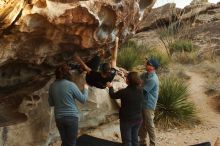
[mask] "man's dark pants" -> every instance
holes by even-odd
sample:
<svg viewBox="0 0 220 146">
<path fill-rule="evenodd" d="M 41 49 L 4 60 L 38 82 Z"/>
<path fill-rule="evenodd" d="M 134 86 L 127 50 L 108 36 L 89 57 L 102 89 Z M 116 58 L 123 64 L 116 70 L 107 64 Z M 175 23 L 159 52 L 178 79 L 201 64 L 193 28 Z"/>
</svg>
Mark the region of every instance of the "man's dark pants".
<svg viewBox="0 0 220 146">
<path fill-rule="evenodd" d="M 56 124 L 60 134 L 62 142 L 62 145 L 60 146 L 76 146 L 76 142 L 78 130 L 78 118 L 76 117 L 69 116 L 71 117 L 64 117 L 57 119 L 56 120 Z"/>
</svg>

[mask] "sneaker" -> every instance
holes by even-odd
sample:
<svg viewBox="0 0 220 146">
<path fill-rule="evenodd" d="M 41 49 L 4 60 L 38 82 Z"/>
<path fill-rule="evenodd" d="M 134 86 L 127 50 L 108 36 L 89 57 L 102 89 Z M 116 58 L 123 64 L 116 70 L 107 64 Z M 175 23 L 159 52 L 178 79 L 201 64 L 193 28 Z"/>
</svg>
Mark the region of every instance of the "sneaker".
<svg viewBox="0 0 220 146">
<path fill-rule="evenodd" d="M 68 64 L 68 65 L 70 68 L 70 70 L 77 70 L 79 74 L 83 73 L 84 71 L 80 65 L 78 64 Z"/>
<path fill-rule="evenodd" d="M 73 70 L 79 70 L 80 69 L 80 65 L 78 64 L 68 64 L 72 71 Z"/>
</svg>

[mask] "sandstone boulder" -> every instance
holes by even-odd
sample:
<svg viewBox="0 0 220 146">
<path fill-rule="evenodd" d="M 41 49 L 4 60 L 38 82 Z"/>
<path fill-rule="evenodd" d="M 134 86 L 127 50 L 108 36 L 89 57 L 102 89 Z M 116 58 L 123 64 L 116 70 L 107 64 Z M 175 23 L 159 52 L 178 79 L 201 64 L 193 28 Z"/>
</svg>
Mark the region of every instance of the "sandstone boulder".
<svg viewBox="0 0 220 146">
<path fill-rule="evenodd" d="M 145 9 L 150 9 L 156 0 L 142 0 L 138 1 L 134 0 L 102 0 L 104 1 L 96 0 L 24 0 L 6 0 L 2 6 L 1 4 L 0 17 L 0 97 L 0 101 L 6 110 L 9 104 L 13 104 L 14 109 L 18 108 L 24 97 L 32 97 L 33 92 L 40 90 L 53 76 L 54 68 L 58 65 L 65 62 L 71 61 L 73 54 L 78 53 L 82 58 L 85 61 L 89 60 L 97 51 L 101 49 L 108 53 L 113 46 L 116 36 L 120 38 L 120 43 L 135 33 L 137 29 L 137 25 L 140 20 Z M 0 115 L 4 115 L 3 111 Z"/>
<path fill-rule="evenodd" d="M 54 78 L 54 69 L 62 63 L 72 61 L 72 56 L 77 52 L 85 62 L 92 58 L 100 49 L 109 52 L 114 45 L 116 36 L 120 38 L 120 43 L 135 34 L 139 22 L 142 18 L 145 10 L 150 11 L 155 1 L 155 0 L 93 0 L 6 0 L 0 4 L 0 128 L 0 138 L 1 136 L 0 145 L 11 146 L 29 146 L 34 145 L 36 146 L 47 145 L 59 136 L 55 126 L 53 113 L 50 109 L 47 102 L 48 94 L 48 86 Z M 118 107 L 117 103 L 109 98 L 108 91 L 90 88 L 89 99 L 88 103 L 84 106 L 79 105 L 82 112 L 80 127 L 93 127 L 105 122 L 106 117 L 116 112 Z M 124 87 L 125 82 L 121 81 L 115 81 L 119 88 Z M 75 75 L 77 79 L 82 79 L 83 77 Z M 82 82 L 76 82 L 79 86 Z M 105 59 L 109 59 L 108 55 Z"/>
</svg>

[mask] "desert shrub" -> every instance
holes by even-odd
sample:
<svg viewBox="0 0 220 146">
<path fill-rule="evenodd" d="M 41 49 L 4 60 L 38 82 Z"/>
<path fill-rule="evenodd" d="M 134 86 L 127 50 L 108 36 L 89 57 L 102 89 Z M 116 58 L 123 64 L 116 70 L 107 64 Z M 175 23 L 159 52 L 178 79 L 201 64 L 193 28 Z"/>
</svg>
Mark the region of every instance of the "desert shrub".
<svg viewBox="0 0 220 146">
<path fill-rule="evenodd" d="M 158 30 L 157 28 L 157 33 L 159 36 L 159 38 L 164 45 L 166 49 L 167 54 L 170 58 L 172 54 L 172 53 L 169 46 L 171 44 L 180 38 L 182 36 L 179 34 L 184 34 L 184 30 L 185 26 L 183 26 L 183 24 L 179 21 L 177 21 L 173 20 L 173 17 L 170 17 L 168 21 L 169 22 L 163 23 L 159 23 L 157 24 Z M 175 11 L 170 10 L 173 12 Z"/>
<path fill-rule="evenodd" d="M 152 58 L 157 59 L 160 63 L 160 67 L 165 68 L 167 67 L 170 61 L 169 56 L 168 58 L 167 54 L 162 53 L 155 49 L 151 48 L 147 47 L 149 46 L 139 45 L 133 41 L 128 41 L 121 46 L 119 50 L 117 62 L 118 66 L 122 67 L 128 70 L 130 70 L 135 67 L 139 65 L 143 65 L 145 61 L 146 58 L 150 59 Z"/>
<path fill-rule="evenodd" d="M 169 25 L 167 26 L 164 24 L 158 25 L 159 29 L 160 28 L 158 32 L 158 34 L 161 38 L 170 37 L 176 37 L 174 36 L 178 35 L 178 33 L 181 29 L 182 31 L 182 28 L 180 24 L 181 23 L 176 22 L 178 23 L 175 23 L 169 22 Z"/>
<path fill-rule="evenodd" d="M 138 48 L 139 47 L 135 41 L 128 40 L 128 41 L 122 44 L 120 48 L 122 49 L 125 48 Z"/>
<path fill-rule="evenodd" d="M 207 92 L 212 92 L 214 94 L 220 94 L 220 70 L 219 65 L 220 67 L 220 62 L 218 61 L 206 61 L 201 63 L 200 63 L 196 69 L 194 70 L 197 72 L 201 73 L 206 79 L 206 84 L 203 86 L 206 88 Z"/>
<path fill-rule="evenodd" d="M 191 52 L 195 50 L 196 49 L 195 45 L 193 45 L 192 41 L 188 40 L 183 40 L 179 39 L 181 40 L 175 40 L 174 42 L 170 43 L 168 47 L 169 47 L 170 53 L 173 54 L 175 52 Z"/>
<path fill-rule="evenodd" d="M 175 17 L 172 17 L 174 15 L 169 15 L 172 16 L 164 23 L 158 23 L 157 26 L 158 27 L 157 32 L 159 38 L 164 45 L 166 49 L 166 51 L 169 57 L 171 57 L 173 52 L 176 51 L 180 51 L 184 50 L 184 51 L 188 51 L 188 48 L 192 47 L 191 46 L 195 47 L 193 46 L 195 45 L 191 45 L 192 43 L 189 38 L 190 38 L 190 34 L 189 32 L 192 23 L 191 20 L 182 22 L 181 20 L 177 22 Z M 171 8 L 171 14 L 173 11 L 175 16 L 175 10 Z M 187 48 L 186 50 L 183 49 Z"/>
<path fill-rule="evenodd" d="M 156 59 L 158 60 L 160 64 L 160 68 L 167 68 L 168 65 L 170 61 L 169 57 L 165 54 L 158 51 L 159 50 L 153 49 L 151 49 L 145 53 L 148 55 L 146 57 L 149 59 L 153 59 L 151 58 Z"/>
<path fill-rule="evenodd" d="M 193 41 L 187 40 L 177 40 L 173 42 L 174 43 L 169 44 L 169 48 L 170 52 L 172 55 L 171 57 L 173 61 L 178 62 L 182 64 L 195 64 L 201 61 L 199 57 L 198 56 L 197 46 L 196 46 L 191 42 Z"/>
<path fill-rule="evenodd" d="M 188 90 L 186 84 L 181 80 L 176 78 L 170 77 L 165 77 L 161 79 L 159 97 L 155 116 L 155 120 L 158 126 L 162 128 L 167 128 L 179 126 L 184 126 L 194 124 L 196 118 L 194 105 L 187 100 L 188 92 Z"/>
<path fill-rule="evenodd" d="M 118 66 L 122 67 L 128 70 L 130 70 L 135 67 L 141 64 L 142 64 L 142 62 L 144 58 L 146 47 L 142 45 L 137 45 L 137 43 L 133 41 L 129 41 L 125 43 L 120 47 L 118 55 L 117 62 Z"/>
<path fill-rule="evenodd" d="M 174 53 L 172 57 L 172 60 L 176 62 L 178 62 L 182 64 L 195 64 L 200 62 L 201 60 L 202 59 L 198 58 L 198 56 L 197 52 L 182 52 L 178 53 Z"/>
</svg>

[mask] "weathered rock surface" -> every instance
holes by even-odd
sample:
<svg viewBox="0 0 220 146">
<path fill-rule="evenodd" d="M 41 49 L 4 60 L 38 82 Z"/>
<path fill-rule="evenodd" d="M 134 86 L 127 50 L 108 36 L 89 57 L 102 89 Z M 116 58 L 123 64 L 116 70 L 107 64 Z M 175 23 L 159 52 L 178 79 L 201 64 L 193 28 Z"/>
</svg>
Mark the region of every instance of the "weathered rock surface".
<svg viewBox="0 0 220 146">
<path fill-rule="evenodd" d="M 164 25 L 169 25 L 170 23 L 170 21 L 176 21 L 178 16 L 179 15 L 181 14 L 181 10 L 177 8 L 176 7 L 175 3 L 165 4 L 164 6 L 153 9 L 150 13 L 145 13 L 145 15 L 139 25 L 139 30 L 137 31 L 144 31 L 157 28 Z"/>
<path fill-rule="evenodd" d="M 220 54 L 219 42 L 220 42 L 219 38 L 220 30 L 219 26 L 220 18 L 219 20 L 220 12 L 220 4 L 214 4 L 206 3 L 205 1 L 201 3 L 199 1 L 195 1 L 195 3 L 191 5 L 187 6 L 183 9 L 175 8 L 175 4 L 168 4 L 158 8 L 154 9 L 148 14 L 145 15 L 143 19 L 140 23 L 138 32 L 134 37 L 137 41 L 142 42 L 146 45 L 150 47 L 157 48 L 165 50 L 164 45 L 160 39 L 158 33 L 162 28 L 162 30 L 171 25 L 176 26 L 180 28 L 185 26 L 184 32 L 182 32 L 180 37 L 192 39 L 196 45 L 198 45 L 201 49 L 201 53 L 208 53 L 213 52 L 216 54 Z M 147 39 L 151 41 L 146 41 L 145 38 L 149 38 Z M 196 2 L 199 2 L 197 5 Z"/>
<path fill-rule="evenodd" d="M 1 102 L 12 102 L 7 100 L 14 99 L 12 100 L 19 99 L 15 105 L 19 104 L 24 96 L 31 96 L 32 93 L 42 88 L 50 79 L 56 66 L 72 59 L 73 54 L 77 52 L 85 61 L 89 59 L 100 49 L 107 51 L 113 47 L 115 38 L 117 35 L 121 41 L 134 34 L 137 28 L 137 25 L 145 9 L 150 9 L 155 1 L 151 0 L 147 1 L 143 0 L 139 1 L 131 0 L 122 1 L 112 0 L 101 1 L 97 0 L 84 1 L 42 0 L 35 0 L 31 1 L 21 0 L 8 0 L 0 11 L 0 32 L 1 36 L 0 43 L 1 48 L 0 53 L 1 58 L 0 59 L 0 98 Z"/>
<path fill-rule="evenodd" d="M 44 88 L 34 92 L 33 94 L 38 96 L 41 98 L 36 98 L 28 97 L 24 98 L 19 108 L 19 112 L 23 113 L 27 116 L 27 120 L 15 125 L 7 126 L 0 128 L 0 145 L 9 146 L 43 146 L 48 145 L 57 141 L 60 141 L 54 118 L 53 109 L 49 108 L 47 100 L 48 98 L 48 88 L 50 84 L 54 79 L 51 79 Z M 89 98 L 87 102 L 83 105 L 78 102 L 78 106 L 80 109 L 80 120 L 79 127 L 83 129 L 91 128 L 96 127 L 106 122 L 107 119 L 110 115 L 118 113 L 118 106 L 115 100 L 111 100 L 108 94 L 108 89 L 99 89 L 92 87 L 89 90 Z M 117 90 L 126 86 L 126 85 L 122 78 L 117 75 L 113 83 L 115 89 Z M 81 76 L 83 76 L 83 74 L 77 76 L 75 75 L 79 73 L 73 73 L 74 81 L 80 85 L 85 82 Z"/>
<path fill-rule="evenodd" d="M 192 5 L 204 4 L 208 3 L 208 0 L 191 0 L 193 1 L 189 4 Z"/>
<path fill-rule="evenodd" d="M 193 40 L 194 43 L 200 47 L 201 51 L 201 57 L 206 55 L 207 54 L 220 55 L 220 31 L 219 24 L 220 26 L 220 21 L 215 21 L 217 22 L 207 23 L 206 23 L 197 27 L 190 29 L 188 36 L 189 38 Z"/>
<path fill-rule="evenodd" d="M 71 61 L 74 54 L 78 53 L 84 61 L 89 60 L 98 51 L 102 49 L 108 53 L 113 46 L 116 36 L 120 38 L 120 43 L 135 33 L 139 22 L 142 18 L 145 10 L 149 12 L 155 2 L 155 0 L 86 0 L 6 0 L 0 3 L 0 128 L 0 138 L 0 145 L 9 146 L 19 146 L 44 145 L 48 143 L 58 136 L 54 123 L 52 112 L 50 112 L 47 101 L 47 90 L 52 78 L 54 77 L 53 73 L 56 66 L 65 62 Z M 106 90 L 92 89 L 91 87 L 89 95 L 89 102 L 84 106 L 78 105 L 82 111 L 81 123 L 80 127 L 90 127 L 99 125 L 101 123 L 105 122 L 106 116 L 116 112 L 117 105 L 115 105 L 115 101 L 110 100 Z M 120 88 L 126 83 L 120 83 L 116 81 Z M 75 77 L 82 79 L 79 75 Z M 82 81 L 76 81 L 80 84 Z M 19 124 L 12 126 L 8 125 Z"/>
<path fill-rule="evenodd" d="M 219 4 L 203 3 L 195 4 L 187 6 L 183 9 L 176 8 L 174 4 L 170 3 L 172 4 L 167 4 L 158 8 L 154 9 L 149 13 L 145 15 L 142 21 L 140 22 L 138 31 L 145 31 L 151 29 L 156 29 L 161 27 L 170 25 L 170 24 L 178 22 L 179 23 L 187 23 L 189 20 L 192 24 L 194 22 L 197 24 L 201 24 L 219 20 L 219 14 L 220 6 Z"/>
</svg>

